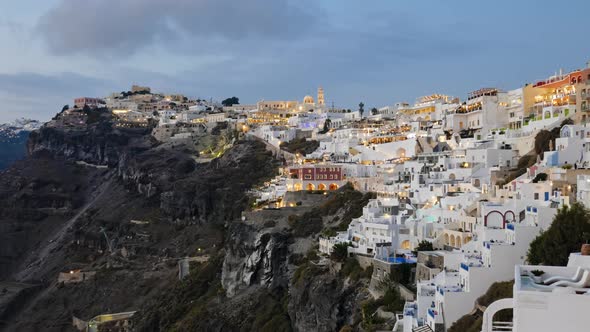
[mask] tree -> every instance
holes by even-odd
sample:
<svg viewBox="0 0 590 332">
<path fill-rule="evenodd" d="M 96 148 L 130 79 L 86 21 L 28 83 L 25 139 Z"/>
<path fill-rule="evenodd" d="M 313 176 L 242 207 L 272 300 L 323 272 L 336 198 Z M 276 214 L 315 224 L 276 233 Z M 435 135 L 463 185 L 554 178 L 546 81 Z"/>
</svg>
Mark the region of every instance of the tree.
<svg viewBox="0 0 590 332">
<path fill-rule="evenodd" d="M 359 110 L 361 118 L 362 118 L 364 111 L 364 106 L 365 106 L 363 102 L 360 102 L 359 105 Z"/>
<path fill-rule="evenodd" d="M 371 114 L 373 115 L 377 115 L 378 113 L 378 109 L 374 107 L 371 109 Z"/>
<path fill-rule="evenodd" d="M 69 105 L 67 104 L 62 107 L 62 112 L 67 111 L 65 110 L 69 110 Z"/>
<path fill-rule="evenodd" d="M 320 133 L 324 134 L 328 132 L 330 128 L 331 122 L 331 120 L 330 119 L 326 119 L 324 123 L 324 125 L 322 131 L 320 131 Z"/>
<path fill-rule="evenodd" d="M 239 98 L 234 96 L 235 97 L 228 98 L 222 101 L 222 105 L 227 107 L 240 104 L 239 103 Z"/>
<path fill-rule="evenodd" d="M 419 252 L 422 251 L 433 251 L 434 249 L 432 243 L 428 241 L 424 240 L 422 241 L 421 241 L 415 249 L 415 251 Z"/>
<path fill-rule="evenodd" d="M 566 205 L 557 212 L 550 227 L 533 240 L 528 251 L 528 262 L 534 265 L 543 264 L 557 266 L 566 266 L 570 252 L 578 252 L 582 244 L 586 243 L 590 238 L 590 211 L 579 203 L 575 203 L 570 207 Z"/>
<path fill-rule="evenodd" d="M 547 180 L 548 179 L 548 175 L 545 173 L 540 173 L 536 175 L 536 177 L 531 181 L 534 183 L 543 182 Z"/>
<path fill-rule="evenodd" d="M 331 258 L 339 262 L 343 262 L 347 259 L 348 255 L 348 248 L 351 244 L 348 242 L 344 242 L 342 243 L 338 243 L 333 246 L 333 250 L 331 254 Z"/>
</svg>

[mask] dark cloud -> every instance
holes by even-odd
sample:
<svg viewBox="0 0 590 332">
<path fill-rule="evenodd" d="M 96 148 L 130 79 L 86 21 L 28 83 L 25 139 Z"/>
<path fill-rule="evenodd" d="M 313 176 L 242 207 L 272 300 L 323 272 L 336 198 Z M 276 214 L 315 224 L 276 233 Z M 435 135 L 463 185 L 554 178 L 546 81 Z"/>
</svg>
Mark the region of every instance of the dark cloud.
<svg viewBox="0 0 590 332">
<path fill-rule="evenodd" d="M 61 0 L 57 5 L 39 19 L 37 26 L 38 31 L 54 54 L 84 53 L 94 55 L 113 54 L 132 54 L 142 47 L 158 42 L 174 40 L 186 37 L 185 42 L 196 43 L 204 39 L 243 40 L 290 40 L 299 36 L 315 24 L 317 19 L 311 0 L 299 0 L 169 0 Z"/>
</svg>

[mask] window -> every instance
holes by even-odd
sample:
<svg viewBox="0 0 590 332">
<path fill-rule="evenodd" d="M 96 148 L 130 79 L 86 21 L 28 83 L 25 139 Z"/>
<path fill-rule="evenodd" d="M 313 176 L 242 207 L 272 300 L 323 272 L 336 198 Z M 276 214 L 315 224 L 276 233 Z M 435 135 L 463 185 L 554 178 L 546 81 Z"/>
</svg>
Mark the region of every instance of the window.
<svg viewBox="0 0 590 332">
<path fill-rule="evenodd" d="M 534 193 L 534 200 L 538 200 L 539 198 L 539 193 Z"/>
</svg>

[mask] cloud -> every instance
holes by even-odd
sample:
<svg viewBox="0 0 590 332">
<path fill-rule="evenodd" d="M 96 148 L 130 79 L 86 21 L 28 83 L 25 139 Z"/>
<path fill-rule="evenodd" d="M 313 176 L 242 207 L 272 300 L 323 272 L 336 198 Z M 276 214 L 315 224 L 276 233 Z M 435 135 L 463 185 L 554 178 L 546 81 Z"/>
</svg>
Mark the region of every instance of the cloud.
<svg viewBox="0 0 590 332">
<path fill-rule="evenodd" d="M 316 23 L 317 17 L 310 0 L 173 0 L 89 0 L 85 1 L 73 0 L 61 0 L 57 5 L 41 16 L 37 24 L 37 31 L 44 39 L 52 53 L 59 55 L 81 53 L 93 55 L 126 54 L 133 54 L 143 47 L 166 41 L 181 40 L 187 43 L 197 43 L 201 41 L 218 39 L 231 41 L 248 40 L 291 40 L 300 36 Z"/>
<path fill-rule="evenodd" d="M 41 74 L 24 72 L 16 74 L 0 74 L 0 91 L 18 95 L 25 95 L 42 97 L 47 96 L 66 93 L 74 96 L 81 93 L 94 93 L 106 87 L 111 86 L 112 83 L 104 80 L 73 73 L 64 72 L 52 75 L 45 75 Z"/>
<path fill-rule="evenodd" d="M 33 73 L 0 74 L 0 102 L 3 106 L 0 112 L 0 122 L 7 121 L 24 116 L 42 120 L 47 120 L 62 108 L 64 104 L 71 103 L 72 99 L 79 96 L 101 96 L 114 87 L 114 83 L 107 81 L 77 74 L 65 72 L 53 75 L 45 75 Z"/>
</svg>

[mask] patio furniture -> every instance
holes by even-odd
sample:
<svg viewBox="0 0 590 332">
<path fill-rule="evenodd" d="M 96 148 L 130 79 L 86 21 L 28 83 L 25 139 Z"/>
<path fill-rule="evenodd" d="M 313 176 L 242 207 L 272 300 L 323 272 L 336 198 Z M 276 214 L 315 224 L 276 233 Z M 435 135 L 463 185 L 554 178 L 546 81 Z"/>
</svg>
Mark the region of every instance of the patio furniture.
<svg viewBox="0 0 590 332">
<path fill-rule="evenodd" d="M 555 282 L 551 285 L 543 285 L 534 283 L 534 282 L 530 284 L 531 287 L 545 292 L 549 292 L 553 291 L 557 287 L 567 287 L 572 289 L 577 292 L 584 292 L 590 290 L 590 271 L 584 270 L 582 277 L 579 281 L 575 282 L 567 281 L 563 280 Z"/>
<path fill-rule="evenodd" d="M 580 267 L 578 267 L 575 273 L 572 277 L 557 276 L 551 277 L 542 282 L 546 285 L 550 285 L 556 282 L 560 281 L 579 282 L 582 277 L 585 270 Z"/>
</svg>

